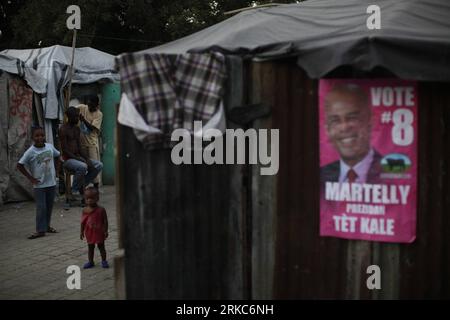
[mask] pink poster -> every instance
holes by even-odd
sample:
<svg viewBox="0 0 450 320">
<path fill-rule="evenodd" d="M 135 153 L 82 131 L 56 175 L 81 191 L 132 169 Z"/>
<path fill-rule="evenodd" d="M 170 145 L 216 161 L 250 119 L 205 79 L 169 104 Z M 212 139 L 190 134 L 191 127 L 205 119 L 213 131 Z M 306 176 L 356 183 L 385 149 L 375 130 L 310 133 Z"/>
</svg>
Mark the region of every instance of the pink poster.
<svg viewBox="0 0 450 320">
<path fill-rule="evenodd" d="M 414 242 L 416 235 L 417 150 L 418 130 L 418 95 L 416 82 L 392 79 L 355 80 L 349 79 L 320 79 L 319 94 L 320 166 L 320 235 L 351 239 L 357 239 L 388 242 Z"/>
</svg>

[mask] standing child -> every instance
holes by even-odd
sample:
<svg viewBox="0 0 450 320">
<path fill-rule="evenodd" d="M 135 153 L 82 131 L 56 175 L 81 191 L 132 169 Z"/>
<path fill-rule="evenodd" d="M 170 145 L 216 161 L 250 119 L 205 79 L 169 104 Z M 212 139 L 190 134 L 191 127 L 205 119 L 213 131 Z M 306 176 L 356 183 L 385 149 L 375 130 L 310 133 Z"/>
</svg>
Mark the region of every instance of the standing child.
<svg viewBox="0 0 450 320">
<path fill-rule="evenodd" d="M 82 104 L 77 106 L 77 107 L 80 112 L 80 132 L 81 130 L 80 140 L 81 148 L 86 156 L 90 159 L 100 162 L 101 160 L 100 156 L 99 139 L 103 115 L 99 108 L 99 99 L 97 95 L 90 95 L 87 99 L 87 105 Z M 93 179 L 94 187 L 99 188 L 99 184 L 101 177 L 100 173 Z"/>
<path fill-rule="evenodd" d="M 29 179 L 33 186 L 36 204 L 36 232 L 29 236 L 28 239 L 33 239 L 45 236 L 46 233 L 56 233 L 57 231 L 50 226 L 52 212 L 55 194 L 56 179 L 54 158 L 58 158 L 57 164 L 58 170 L 60 164 L 59 160 L 60 152 L 55 149 L 53 145 L 45 142 L 45 133 L 43 128 L 39 127 L 32 127 L 32 138 L 34 143 L 24 154 L 18 162 L 17 168 L 23 175 Z"/>
<path fill-rule="evenodd" d="M 83 210 L 82 215 L 80 237 L 82 241 L 85 235 L 88 245 L 88 262 L 84 265 L 84 269 L 86 269 L 94 267 L 94 260 L 93 262 L 95 245 L 96 243 L 100 252 L 102 260 L 102 268 L 108 268 L 109 266 L 106 257 L 106 252 L 104 242 L 108 235 L 108 223 L 106 211 L 104 208 L 97 205 L 99 198 L 99 193 L 97 189 L 93 187 L 87 187 L 84 192 L 84 197 L 86 206 Z"/>
</svg>

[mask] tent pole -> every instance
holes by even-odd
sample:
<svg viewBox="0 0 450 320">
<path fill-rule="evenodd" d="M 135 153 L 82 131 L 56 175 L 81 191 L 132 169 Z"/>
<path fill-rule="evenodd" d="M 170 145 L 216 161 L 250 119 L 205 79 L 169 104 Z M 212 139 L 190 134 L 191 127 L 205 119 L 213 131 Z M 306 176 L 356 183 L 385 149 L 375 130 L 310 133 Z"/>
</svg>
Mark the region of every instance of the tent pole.
<svg viewBox="0 0 450 320">
<path fill-rule="evenodd" d="M 72 53 L 71 64 L 69 68 L 69 79 L 67 95 L 66 97 L 65 110 L 66 112 L 69 107 L 71 92 L 71 88 L 73 72 L 73 67 L 75 52 L 76 41 L 77 35 L 77 29 L 73 29 L 74 33 L 73 32 L 72 47 Z"/>
</svg>

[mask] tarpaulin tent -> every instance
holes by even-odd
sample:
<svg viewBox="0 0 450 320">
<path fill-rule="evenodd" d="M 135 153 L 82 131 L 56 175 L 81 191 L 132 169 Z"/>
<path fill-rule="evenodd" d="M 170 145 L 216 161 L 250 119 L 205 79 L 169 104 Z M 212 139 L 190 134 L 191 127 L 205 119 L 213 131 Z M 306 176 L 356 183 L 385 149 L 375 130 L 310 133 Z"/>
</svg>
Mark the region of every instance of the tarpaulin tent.
<svg viewBox="0 0 450 320">
<path fill-rule="evenodd" d="M 443 0 L 401 0 L 397 1 L 343 0 L 338 1 L 320 0 L 311 0 L 303 2 L 245 11 L 217 24 L 196 33 L 180 39 L 139 53 L 166 53 L 205 52 L 218 51 L 230 54 L 247 54 L 255 57 L 266 58 L 296 55 L 298 64 L 306 71 L 311 78 L 319 78 L 339 66 L 346 65 L 363 70 L 370 70 L 378 66 L 388 69 L 400 78 L 423 80 L 450 81 L 450 2 Z M 381 29 L 370 30 L 367 26 L 369 15 L 366 10 L 372 3 L 380 7 Z"/>
<path fill-rule="evenodd" d="M 62 120 L 64 111 L 64 99 L 63 90 L 69 81 L 69 67 L 71 63 L 72 53 L 72 48 L 63 46 L 55 45 L 56 46 L 35 49 L 17 50 L 10 49 L 2 51 L 1 53 L 17 59 L 21 62 L 16 68 L 24 66 L 33 69 L 41 77 L 47 80 L 47 87 L 45 93 L 42 98 L 42 103 L 44 112 L 47 141 L 53 142 L 52 131 L 52 120 Z M 104 52 L 91 48 L 86 47 L 84 48 L 76 48 L 73 68 L 73 75 L 72 82 L 80 84 L 92 83 L 104 79 L 114 81 L 118 81 L 119 77 L 117 73 L 114 69 L 114 56 Z"/>
<path fill-rule="evenodd" d="M 26 66 L 24 62 L 17 58 L 12 57 L 8 55 L 0 53 L 0 70 L 13 74 L 17 75 L 25 80 L 30 87 L 35 93 L 42 94 L 46 92 L 47 82 L 45 78 L 38 74 L 32 67 Z"/>
<path fill-rule="evenodd" d="M 146 72 L 149 67 L 144 67 L 146 57 L 153 54 L 176 55 L 187 53 L 205 53 L 220 52 L 228 56 L 249 57 L 257 61 L 290 57 L 295 58 L 299 66 L 313 79 L 320 78 L 343 65 L 364 71 L 369 71 L 381 67 L 400 78 L 428 81 L 450 81 L 450 75 L 450 10 L 450 3 L 443 0 L 381 1 L 376 3 L 380 20 L 380 29 L 369 28 L 368 20 L 373 14 L 367 9 L 373 5 L 371 1 L 344 0 L 337 2 L 326 0 L 311 0 L 306 2 L 259 8 L 242 12 L 220 23 L 175 41 L 139 52 L 122 54 L 118 58 L 118 67 L 124 75 L 134 76 Z M 137 64 L 134 71 L 126 70 L 132 63 Z M 131 91 L 135 90 L 135 85 L 130 85 Z M 122 83 L 126 93 L 127 84 Z"/>
</svg>

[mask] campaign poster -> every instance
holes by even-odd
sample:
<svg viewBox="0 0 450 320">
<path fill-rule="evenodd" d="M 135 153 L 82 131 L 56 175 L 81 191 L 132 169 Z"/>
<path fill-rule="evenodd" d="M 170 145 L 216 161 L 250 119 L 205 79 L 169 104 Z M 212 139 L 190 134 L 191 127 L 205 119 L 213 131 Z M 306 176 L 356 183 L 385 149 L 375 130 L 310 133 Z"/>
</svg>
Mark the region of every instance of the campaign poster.
<svg viewBox="0 0 450 320">
<path fill-rule="evenodd" d="M 390 79 L 322 79 L 319 86 L 320 174 L 320 235 L 350 239 L 356 239 L 385 242 L 410 243 L 414 241 L 416 236 L 417 182 L 418 100 L 417 83 L 413 81 Z"/>
</svg>

